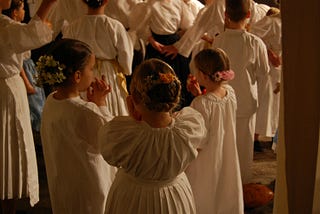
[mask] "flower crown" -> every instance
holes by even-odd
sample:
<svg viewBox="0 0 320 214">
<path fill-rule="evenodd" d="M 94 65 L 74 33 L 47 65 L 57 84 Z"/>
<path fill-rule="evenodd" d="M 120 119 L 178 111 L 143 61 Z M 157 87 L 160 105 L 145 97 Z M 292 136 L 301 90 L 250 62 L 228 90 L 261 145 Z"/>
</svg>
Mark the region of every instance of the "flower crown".
<svg viewBox="0 0 320 214">
<path fill-rule="evenodd" d="M 38 60 L 36 64 L 36 68 L 38 72 L 38 75 L 36 76 L 37 82 L 37 84 L 41 85 L 45 84 L 54 85 L 58 83 L 62 83 L 66 78 L 66 77 L 63 72 L 63 70 L 67 67 L 64 65 L 59 63 L 58 61 L 54 60 L 53 56 L 43 55 Z"/>
<path fill-rule="evenodd" d="M 234 79 L 234 74 L 233 70 L 226 70 L 224 71 L 218 71 L 213 74 L 213 77 L 214 81 L 218 82 L 221 81 L 228 81 Z"/>
<path fill-rule="evenodd" d="M 146 77 L 146 79 L 147 83 L 151 85 L 158 84 L 169 84 L 178 79 L 176 77 L 174 74 L 170 73 L 158 73 L 159 77 L 158 79 L 156 75 L 151 75 Z"/>
</svg>

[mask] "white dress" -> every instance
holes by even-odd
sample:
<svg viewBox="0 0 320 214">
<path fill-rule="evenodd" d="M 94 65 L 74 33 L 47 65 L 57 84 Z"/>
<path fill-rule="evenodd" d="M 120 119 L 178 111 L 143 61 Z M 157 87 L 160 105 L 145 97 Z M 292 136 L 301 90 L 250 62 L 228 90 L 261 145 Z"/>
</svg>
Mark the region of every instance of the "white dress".
<svg viewBox="0 0 320 214">
<path fill-rule="evenodd" d="M 201 141 L 205 134 L 204 122 L 200 113 L 189 107 L 185 108 L 175 116 L 171 124 L 165 128 L 152 128 L 147 123 L 135 121 L 130 117 L 117 117 L 100 130 L 99 135 L 99 140 L 102 146 L 102 153 L 107 162 L 120 168 L 112 185 L 109 194 L 107 202 L 106 213 L 117 214 L 129 213 L 136 214 L 160 214 L 164 213 L 169 214 L 185 213 L 191 214 L 195 213 L 195 209 L 193 196 L 191 188 L 184 171 L 188 164 L 195 159 L 197 153 L 196 148 Z"/>
<path fill-rule="evenodd" d="M 280 14 L 273 16 L 266 16 L 255 24 L 251 26 L 250 31 L 254 34 L 260 37 L 265 43 L 268 49 L 272 50 L 276 54 L 281 57 L 282 55 L 281 29 L 281 19 Z M 280 93 L 273 93 L 272 116 L 272 133 L 275 134 L 278 127 L 279 119 L 280 97 Z M 281 83 L 281 73 L 282 67 L 281 65 L 277 67 L 273 66 L 269 61 L 271 81 L 273 91 L 277 87 L 277 83 Z"/>
<path fill-rule="evenodd" d="M 0 140 L 1 138 L 0 155 L 1 153 L 0 164 L 1 169 L 0 176 L 0 199 L 9 199 L 26 197 L 30 197 L 30 203 L 32 206 L 39 201 L 39 191 L 37 165 L 31 126 L 29 109 L 26 89 L 22 79 L 19 75 L 22 67 L 22 52 L 37 48 L 51 41 L 52 37 L 52 31 L 37 16 L 32 19 L 28 25 L 23 25 L 12 20 L 4 15 L 0 15 L 0 91 L 1 123 Z"/>
<path fill-rule="evenodd" d="M 197 157 L 187 168 L 186 173 L 191 185 L 195 200 L 196 206 L 197 214 L 216 214 L 220 213 L 233 214 L 239 214 L 244 212 L 242 186 L 237 148 L 236 143 L 236 112 L 237 104 L 234 91 L 230 86 L 226 85 L 223 87 L 227 90 L 227 94 L 224 98 L 220 98 L 211 93 L 196 97 L 190 105 L 203 115 L 208 133 L 203 143 L 199 148 L 200 150 Z"/>
<path fill-rule="evenodd" d="M 251 173 L 251 167 L 253 160 L 253 150 L 254 132 L 263 136 L 272 136 L 271 119 L 271 114 L 272 92 L 268 61 L 267 50 L 265 45 L 261 39 L 254 35 L 244 30 L 238 29 L 227 29 L 216 37 L 213 43 L 213 47 L 222 49 L 226 52 L 230 59 L 230 67 L 235 73 L 235 78 L 228 83 L 234 88 L 236 94 L 238 107 L 237 108 L 237 142 L 242 180 L 245 184 L 250 181 Z"/>
<path fill-rule="evenodd" d="M 76 20 L 63 29 L 63 37 L 77 39 L 86 43 L 91 46 L 96 58 L 95 75 L 101 77 L 102 74 L 106 76 L 106 80 L 113 90 L 107 96 L 107 106 L 112 115 L 116 116 L 121 115 L 128 115 L 126 100 L 127 92 L 126 84 L 124 75 L 131 75 L 133 55 L 133 45 L 129 36 L 123 26 L 120 22 L 105 15 L 85 15 Z"/>
<path fill-rule="evenodd" d="M 115 168 L 108 165 L 101 156 L 97 136 L 98 131 L 106 122 L 112 118 L 107 112 L 105 108 L 99 108 L 93 103 L 87 102 L 78 97 L 62 100 L 56 100 L 53 96 L 54 92 L 48 96 L 43 111 L 41 129 L 41 135 L 49 189 L 51 204 L 53 212 L 58 214 L 66 213 L 89 214 L 87 213 L 103 214 L 105 210 L 105 206 L 108 192 L 115 174 Z"/>
</svg>

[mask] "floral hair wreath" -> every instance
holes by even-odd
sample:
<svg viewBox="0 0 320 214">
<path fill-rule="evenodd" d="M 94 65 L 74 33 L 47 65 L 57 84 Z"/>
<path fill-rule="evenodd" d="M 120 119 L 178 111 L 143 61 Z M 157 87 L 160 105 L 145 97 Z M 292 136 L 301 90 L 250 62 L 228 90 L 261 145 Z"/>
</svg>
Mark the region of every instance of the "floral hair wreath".
<svg viewBox="0 0 320 214">
<path fill-rule="evenodd" d="M 54 85 L 58 83 L 62 83 L 66 78 L 66 77 L 63 72 L 63 70 L 67 67 L 63 64 L 60 64 L 59 61 L 54 60 L 53 56 L 43 55 L 38 60 L 36 64 L 36 68 L 38 72 L 38 74 L 36 77 L 38 86 L 39 85 L 47 84 L 50 85 Z"/>
<path fill-rule="evenodd" d="M 158 84 L 169 84 L 176 80 L 177 80 L 177 78 L 174 74 L 170 73 L 159 73 L 159 78 L 158 78 L 154 75 L 147 76 L 146 79 L 147 83 L 151 85 Z"/>
<path fill-rule="evenodd" d="M 221 81 L 229 81 L 233 79 L 234 79 L 234 71 L 232 70 L 227 70 L 223 71 L 218 71 L 214 73 L 213 77 L 214 81 L 218 82 Z"/>
</svg>

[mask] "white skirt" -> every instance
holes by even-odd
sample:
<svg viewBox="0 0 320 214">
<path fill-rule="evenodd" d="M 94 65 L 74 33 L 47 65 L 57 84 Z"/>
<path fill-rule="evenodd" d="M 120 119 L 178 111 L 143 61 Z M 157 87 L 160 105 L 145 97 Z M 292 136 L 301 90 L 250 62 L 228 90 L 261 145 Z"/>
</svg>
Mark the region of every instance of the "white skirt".
<svg viewBox="0 0 320 214">
<path fill-rule="evenodd" d="M 182 173 L 172 180 L 166 181 L 147 181 L 136 178 L 126 173 L 120 168 L 112 185 L 107 199 L 106 212 L 108 214 L 121 214 L 125 213 L 130 214 L 130 213 L 135 214 L 137 213 L 142 214 L 164 214 L 162 213 L 171 214 L 192 214 L 196 213 L 192 191 L 186 176 L 185 173 Z"/>
<path fill-rule="evenodd" d="M 32 206 L 39 201 L 39 194 L 38 175 L 36 157 L 32 133 L 29 108 L 26 89 L 21 77 L 17 73 L 17 75 L 4 79 L 0 79 L 0 91 L 1 121 L 1 129 L 0 133 L 1 143 L 0 151 L 1 155 L 0 162 L 1 169 L 0 174 L 0 194 L 1 199 L 17 199 L 26 197 L 30 197 L 30 204 Z"/>
</svg>

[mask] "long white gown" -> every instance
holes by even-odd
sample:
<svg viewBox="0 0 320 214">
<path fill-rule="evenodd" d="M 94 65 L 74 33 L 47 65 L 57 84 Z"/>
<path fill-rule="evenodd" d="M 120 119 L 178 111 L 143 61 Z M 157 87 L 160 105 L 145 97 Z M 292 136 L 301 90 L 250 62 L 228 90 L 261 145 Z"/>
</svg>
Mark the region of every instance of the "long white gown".
<svg viewBox="0 0 320 214">
<path fill-rule="evenodd" d="M 151 214 L 174 214 L 181 213 L 195 214 L 194 200 L 191 188 L 184 171 L 189 163 L 194 160 L 197 154 L 196 148 L 201 141 L 205 134 L 205 128 L 203 119 L 200 113 L 189 107 L 185 108 L 175 116 L 171 124 L 165 128 L 152 128 L 147 123 L 135 121 L 130 117 L 117 117 L 100 130 L 99 135 L 99 140 L 101 143 L 103 156 L 108 163 L 120 168 L 112 185 L 109 193 L 107 202 L 106 213 L 119 214 L 128 213 Z"/>
<path fill-rule="evenodd" d="M 272 136 L 271 120 L 272 100 L 272 92 L 267 52 L 266 46 L 260 38 L 242 29 L 227 29 L 214 39 L 213 47 L 222 49 L 226 52 L 230 59 L 230 67 L 235 73 L 235 78 L 228 83 L 234 88 L 236 94 L 238 106 L 237 111 L 237 142 L 242 180 L 243 183 L 250 182 L 251 172 L 251 167 L 253 160 L 253 150 L 254 132 L 263 136 Z"/>
<path fill-rule="evenodd" d="M 126 102 L 127 90 L 124 75 L 131 75 L 133 55 L 133 44 L 128 34 L 120 22 L 105 15 L 85 15 L 76 20 L 63 29 L 63 37 L 77 39 L 86 43 L 91 46 L 96 58 L 95 75 L 100 77 L 105 74 L 107 83 L 111 85 L 112 91 L 106 96 L 108 109 L 114 116 L 123 115 L 128 115 L 127 105 Z"/>
<path fill-rule="evenodd" d="M 0 199 L 8 199 L 30 197 L 30 203 L 32 206 L 39 201 L 39 191 L 37 165 L 33 138 L 32 133 L 29 108 L 26 89 L 21 77 L 19 76 L 22 66 L 22 53 L 26 51 L 39 47 L 51 41 L 52 37 L 52 32 L 49 27 L 42 22 L 38 16 L 34 17 L 28 25 L 23 25 L 12 20 L 4 15 L 0 15 L 0 91 L 1 125 L 0 137 L 1 141 L 0 152 L 1 156 L 0 161 Z"/>
<path fill-rule="evenodd" d="M 280 57 L 282 56 L 281 28 L 281 18 L 280 14 L 273 16 L 266 16 L 255 24 L 251 26 L 250 31 L 254 34 L 260 37 L 265 43 L 268 49 L 272 50 L 275 53 Z M 280 96 L 280 93 L 273 93 L 272 116 L 272 133 L 275 134 L 278 127 L 279 121 Z M 277 83 L 281 83 L 281 73 L 282 67 L 281 65 L 277 67 L 273 66 L 269 61 L 271 81 L 273 91 L 277 87 Z"/>
<path fill-rule="evenodd" d="M 202 96 L 196 97 L 190 105 L 202 114 L 204 118 L 207 130 L 207 134 L 203 143 L 199 148 L 200 150 L 197 157 L 187 168 L 186 173 L 191 185 L 195 200 L 196 206 L 197 214 L 219 214 L 223 213 L 228 214 L 240 214 L 244 212 L 242 186 L 239 162 L 236 141 L 236 113 L 237 103 L 234 91 L 228 84 L 223 87 L 227 90 L 227 95 L 222 98 L 216 96 L 212 93 L 208 93 Z"/>
<path fill-rule="evenodd" d="M 53 96 L 54 92 L 48 96 L 43 111 L 41 129 L 41 135 L 49 189 L 51 204 L 53 212 L 58 214 L 66 213 L 89 214 L 87 213 L 103 214 L 105 210 L 105 206 L 108 192 L 115 174 L 115 168 L 108 165 L 105 161 L 100 153 L 100 147 L 97 140 L 97 135 L 99 128 L 112 118 L 105 108 L 99 108 L 93 103 L 87 102 L 78 97 L 62 100 L 56 100 Z"/>
</svg>

